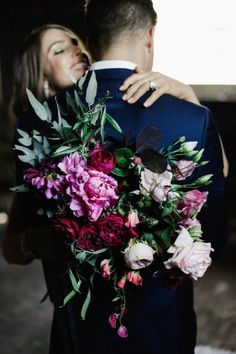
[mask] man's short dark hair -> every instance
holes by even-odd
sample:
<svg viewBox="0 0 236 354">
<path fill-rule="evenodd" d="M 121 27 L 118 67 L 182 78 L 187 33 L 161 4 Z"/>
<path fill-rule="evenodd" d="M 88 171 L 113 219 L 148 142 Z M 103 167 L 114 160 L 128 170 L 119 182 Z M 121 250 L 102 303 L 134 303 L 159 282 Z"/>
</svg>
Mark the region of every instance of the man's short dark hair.
<svg viewBox="0 0 236 354">
<path fill-rule="evenodd" d="M 155 25 L 156 23 L 157 16 L 151 0 L 87 0 L 86 12 L 88 39 L 88 46 L 92 53 L 94 59 L 98 59 L 103 52 L 113 43 L 122 32 L 129 31 L 131 37 L 137 33 L 140 29 L 144 29 L 151 25 Z"/>
</svg>

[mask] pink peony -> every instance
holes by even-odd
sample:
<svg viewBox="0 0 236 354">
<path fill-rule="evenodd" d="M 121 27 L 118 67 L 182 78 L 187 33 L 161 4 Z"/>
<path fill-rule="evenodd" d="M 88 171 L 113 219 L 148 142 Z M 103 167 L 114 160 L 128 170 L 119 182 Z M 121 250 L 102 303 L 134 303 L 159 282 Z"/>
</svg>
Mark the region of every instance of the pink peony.
<svg viewBox="0 0 236 354">
<path fill-rule="evenodd" d="M 70 204 L 70 208 L 73 212 L 76 217 L 80 217 L 85 215 L 88 219 L 92 221 L 96 221 L 102 213 L 103 209 L 107 209 L 113 206 L 118 198 L 117 189 L 118 189 L 118 185 L 115 179 L 99 171 L 93 170 L 84 169 L 81 167 L 77 175 L 71 175 L 65 176 L 68 182 L 67 193 L 71 198 Z"/>
<path fill-rule="evenodd" d="M 194 189 L 196 190 L 189 191 L 185 193 L 183 197 L 178 203 L 177 208 L 178 212 L 179 212 L 190 218 L 191 218 L 194 213 L 199 212 L 206 201 L 207 200 L 208 192 L 199 192 L 201 191 Z"/>
<path fill-rule="evenodd" d="M 108 150 L 104 150 L 100 147 L 96 148 L 90 153 L 90 166 L 97 170 L 107 174 L 111 173 L 116 164 L 116 159 L 114 155 L 109 151 Z"/>
<path fill-rule="evenodd" d="M 78 152 L 74 152 L 73 154 L 66 156 L 63 158 L 62 162 L 59 163 L 58 166 L 62 172 L 63 171 L 66 175 L 78 175 L 84 170 L 87 165 L 86 161 L 83 158 Z"/>
</svg>

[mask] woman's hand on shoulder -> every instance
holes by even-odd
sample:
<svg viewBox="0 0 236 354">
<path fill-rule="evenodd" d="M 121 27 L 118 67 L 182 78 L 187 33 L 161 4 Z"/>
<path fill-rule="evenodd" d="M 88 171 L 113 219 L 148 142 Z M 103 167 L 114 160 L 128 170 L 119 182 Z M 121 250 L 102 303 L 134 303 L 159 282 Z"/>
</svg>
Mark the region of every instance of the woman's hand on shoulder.
<svg viewBox="0 0 236 354">
<path fill-rule="evenodd" d="M 150 91 L 151 93 L 149 97 L 145 101 L 143 106 L 147 107 L 151 106 L 158 98 L 164 94 L 168 94 L 176 97 L 182 99 L 186 100 L 193 103 L 200 104 L 198 99 L 192 88 L 188 85 L 169 77 L 158 72 L 148 71 L 150 72 L 145 72 L 140 68 L 136 66 L 135 73 L 130 76 L 125 80 L 120 88 L 121 91 L 124 91 L 124 94 L 122 98 L 130 104 L 134 103 L 147 92 Z M 156 88 L 151 91 L 150 88 L 150 82 L 154 83 Z"/>
</svg>

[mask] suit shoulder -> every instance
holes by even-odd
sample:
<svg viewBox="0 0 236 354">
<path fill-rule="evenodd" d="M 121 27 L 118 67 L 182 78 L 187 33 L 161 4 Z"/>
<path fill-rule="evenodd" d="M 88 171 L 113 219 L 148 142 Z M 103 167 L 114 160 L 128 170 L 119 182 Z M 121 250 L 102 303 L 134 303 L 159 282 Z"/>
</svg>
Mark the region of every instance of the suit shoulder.
<svg viewBox="0 0 236 354">
<path fill-rule="evenodd" d="M 160 103 L 166 106 L 171 106 L 171 107 L 176 109 L 179 111 L 190 113 L 195 115 L 199 117 L 201 116 L 204 117 L 211 115 L 209 108 L 203 105 L 190 102 L 183 99 L 180 99 L 170 95 L 165 94 L 160 97 Z"/>
</svg>

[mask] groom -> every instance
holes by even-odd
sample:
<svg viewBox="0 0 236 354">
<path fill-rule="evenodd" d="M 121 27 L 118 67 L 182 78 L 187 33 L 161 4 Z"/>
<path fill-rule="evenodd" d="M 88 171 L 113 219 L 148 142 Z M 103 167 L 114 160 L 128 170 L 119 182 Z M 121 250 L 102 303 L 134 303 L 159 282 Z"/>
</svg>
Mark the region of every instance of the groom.
<svg viewBox="0 0 236 354">
<path fill-rule="evenodd" d="M 113 99 L 107 101 L 108 112 L 116 119 L 124 132 L 129 132 L 130 139 L 134 138 L 143 126 L 154 125 L 162 131 L 164 138 L 164 145 L 168 145 L 184 135 L 187 141 L 198 141 L 198 149 L 204 148 L 203 159 L 211 162 L 198 170 L 199 175 L 213 173 L 213 181 L 209 188 L 208 204 L 201 216 L 204 240 L 211 243 L 215 251 L 213 255 L 217 255 L 224 245 L 226 237 L 226 228 L 224 218 L 224 184 L 222 154 L 216 126 L 209 110 L 205 107 L 197 105 L 165 95 L 149 108 L 144 108 L 142 104 L 148 96 L 140 99 L 136 104 L 129 105 L 122 100 L 122 93 L 119 89 L 123 80 L 129 76 L 137 65 L 148 71 L 152 68 L 154 48 L 154 34 L 156 22 L 156 14 L 151 0 L 89 0 L 86 10 L 89 49 L 95 61 L 90 70 L 95 70 L 98 85 L 98 97 L 103 97 L 108 89 Z M 163 274 L 160 273 L 157 278 L 149 280 L 137 296 L 131 306 L 128 326 L 130 334 L 125 349 L 117 343 L 113 344 L 116 348 L 105 351 L 106 354 L 120 353 L 135 354 L 193 354 L 196 338 L 196 327 L 195 314 L 193 308 L 193 297 L 192 282 L 187 278 L 175 291 L 167 289 L 163 286 L 162 279 Z M 102 348 L 106 348 L 103 343 L 107 342 L 107 349 L 112 339 L 104 333 L 104 339 L 101 338 Z"/>
</svg>

